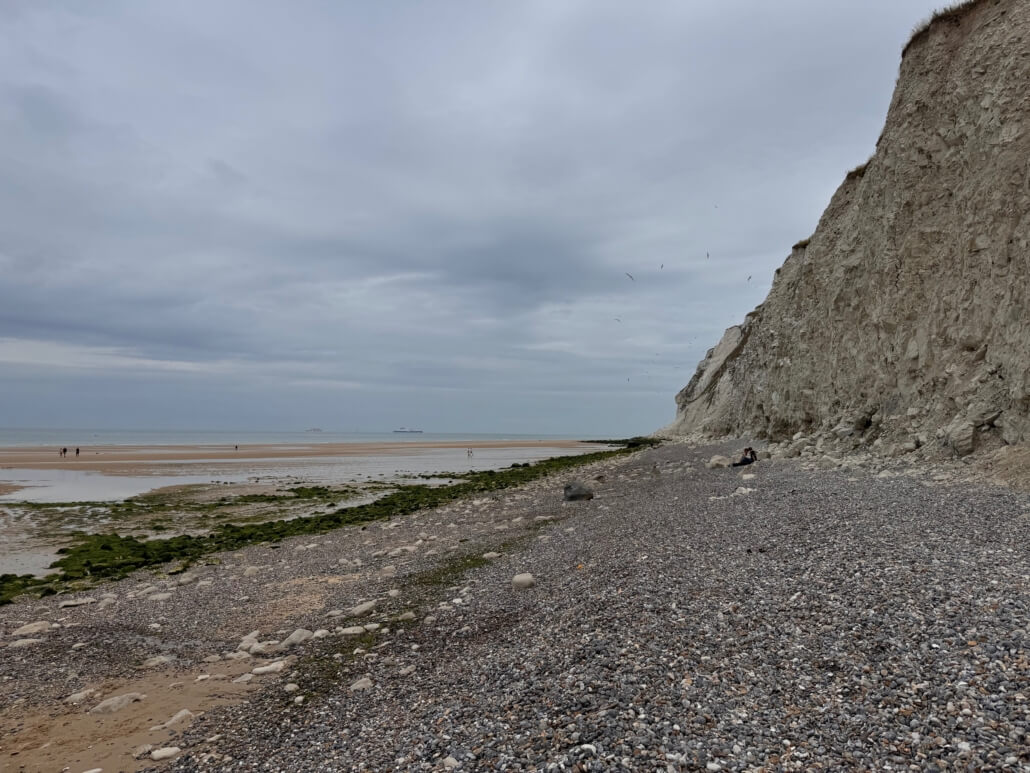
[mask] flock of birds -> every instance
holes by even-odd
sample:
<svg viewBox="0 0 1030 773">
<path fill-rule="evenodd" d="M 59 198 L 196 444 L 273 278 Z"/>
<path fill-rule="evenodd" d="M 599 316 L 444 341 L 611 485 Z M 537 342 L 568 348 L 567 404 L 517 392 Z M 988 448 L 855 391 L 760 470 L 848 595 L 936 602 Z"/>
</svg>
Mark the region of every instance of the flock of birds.
<svg viewBox="0 0 1030 773">
<path fill-rule="evenodd" d="M 635 277 L 629 272 L 624 272 L 625 276 L 630 280 L 634 282 L 636 281 Z M 619 317 L 614 317 L 613 320 L 621 324 L 623 320 Z M 746 279 L 747 283 L 751 281 L 753 275 L 749 274 Z M 706 251 L 706 260 L 710 260 L 710 252 Z M 664 263 L 660 263 L 659 270 L 664 270 Z M 690 339 L 690 343 L 693 343 L 696 339 L 696 335 Z M 679 370 L 681 366 L 674 366 L 674 370 Z M 661 353 L 655 353 L 655 357 L 659 357 Z M 628 376 L 626 380 L 628 384 L 631 380 Z M 644 374 L 648 375 L 650 371 L 645 371 Z"/>
</svg>

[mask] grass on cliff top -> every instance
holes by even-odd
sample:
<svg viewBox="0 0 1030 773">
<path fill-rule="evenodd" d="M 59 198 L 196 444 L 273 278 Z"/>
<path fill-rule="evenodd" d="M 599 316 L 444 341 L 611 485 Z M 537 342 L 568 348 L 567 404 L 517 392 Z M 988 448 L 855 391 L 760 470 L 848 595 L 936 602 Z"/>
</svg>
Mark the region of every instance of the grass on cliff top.
<svg viewBox="0 0 1030 773">
<path fill-rule="evenodd" d="M 0 574 L 0 604 L 10 603 L 15 596 L 29 592 L 47 595 L 66 589 L 69 583 L 88 584 L 98 579 L 119 579 L 138 569 L 179 561 L 185 567 L 205 555 L 232 550 L 259 543 L 277 542 L 297 535 L 325 533 L 344 526 L 404 515 L 423 509 L 435 508 L 456 500 L 520 485 L 579 466 L 625 454 L 654 443 L 634 444 L 631 440 L 619 441 L 623 448 L 580 455 L 549 458 L 532 464 L 518 464 L 500 471 L 489 470 L 462 474 L 458 482 L 443 486 L 405 485 L 373 502 L 306 517 L 244 525 L 225 524 L 217 527 L 209 534 L 198 536 L 185 535 L 162 539 L 141 540 L 116 534 L 78 535 L 76 544 L 58 551 L 61 557 L 50 566 L 58 571 L 43 578 L 28 575 Z"/>
<path fill-rule="evenodd" d="M 947 22 L 957 23 L 972 9 L 983 2 L 983 0 L 962 0 L 958 2 L 954 2 L 939 9 L 924 21 L 915 27 L 909 40 L 901 52 L 903 58 L 912 45 L 926 36 L 935 24 Z"/>
</svg>

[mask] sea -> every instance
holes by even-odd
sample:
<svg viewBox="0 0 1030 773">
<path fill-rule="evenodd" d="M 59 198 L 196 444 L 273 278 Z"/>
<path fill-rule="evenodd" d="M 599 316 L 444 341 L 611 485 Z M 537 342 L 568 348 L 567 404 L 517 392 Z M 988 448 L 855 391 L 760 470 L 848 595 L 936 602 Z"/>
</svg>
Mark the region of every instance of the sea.
<svg viewBox="0 0 1030 773">
<path fill-rule="evenodd" d="M 578 440 L 581 436 L 556 434 L 406 432 L 391 431 L 369 432 L 328 430 L 282 431 L 246 430 L 91 429 L 51 428 L 0 428 L 0 447 L 81 446 L 158 446 L 203 445 L 209 446 L 255 444 L 305 445 L 315 443 L 373 443 L 396 442 L 454 442 L 544 440 Z"/>
</svg>

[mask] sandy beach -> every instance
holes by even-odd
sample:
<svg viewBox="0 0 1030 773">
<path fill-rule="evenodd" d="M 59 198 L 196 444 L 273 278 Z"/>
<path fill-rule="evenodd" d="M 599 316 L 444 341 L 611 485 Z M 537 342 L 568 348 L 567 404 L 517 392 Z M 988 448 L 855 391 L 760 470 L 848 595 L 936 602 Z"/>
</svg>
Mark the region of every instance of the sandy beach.
<svg viewBox="0 0 1030 773">
<path fill-rule="evenodd" d="M 1014 490 L 960 481 L 962 465 L 914 468 L 901 461 L 856 456 L 823 470 L 816 459 L 764 461 L 745 469 L 708 469 L 710 455 L 739 451 L 738 447 L 669 445 L 433 510 L 211 556 L 181 574 L 149 569 L 87 591 L 0 606 L 0 641 L 4 649 L 4 703 L 0 715 L 0 765 L 4 770 L 347 771 L 475 770 L 566 771 L 873 769 L 1026 769 L 1030 762 L 1030 584 L 1030 497 Z M 596 493 L 590 501 L 563 502 L 562 486 L 576 477 Z M 522 572 L 533 575 L 528 588 L 512 584 Z M 110 713 L 108 699 L 124 697 L 125 706 Z"/>
<path fill-rule="evenodd" d="M 80 448 L 80 454 L 76 457 L 74 448 L 70 448 L 67 457 L 59 457 L 59 450 L 51 447 L 0 447 L 0 468 L 88 470 L 113 474 L 138 475 L 170 463 L 207 461 L 221 464 L 285 459 L 296 460 L 334 457 L 389 456 L 444 449 L 534 449 L 546 448 L 565 449 L 590 448 L 589 444 L 574 440 L 542 439 L 528 440 L 411 441 L 372 443 L 340 443 L 221 445 L 100 446 Z"/>
</svg>

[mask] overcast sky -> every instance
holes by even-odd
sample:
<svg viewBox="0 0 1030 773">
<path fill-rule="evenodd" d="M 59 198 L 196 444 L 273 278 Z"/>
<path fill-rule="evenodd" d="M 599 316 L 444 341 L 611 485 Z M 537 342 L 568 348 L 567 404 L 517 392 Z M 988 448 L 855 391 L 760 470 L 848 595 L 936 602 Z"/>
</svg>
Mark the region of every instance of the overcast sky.
<svg viewBox="0 0 1030 773">
<path fill-rule="evenodd" d="M 236 0 L 4 0 L 0 5 L 0 427 L 389 430 L 402 425 L 426 430 L 623 435 L 651 432 L 674 419 L 674 396 L 724 330 L 761 302 L 792 243 L 809 235 L 845 172 L 870 156 L 883 123 L 905 40 L 940 0 L 651 0 L 646 3 L 594 0 L 375 2 Z"/>
</svg>

